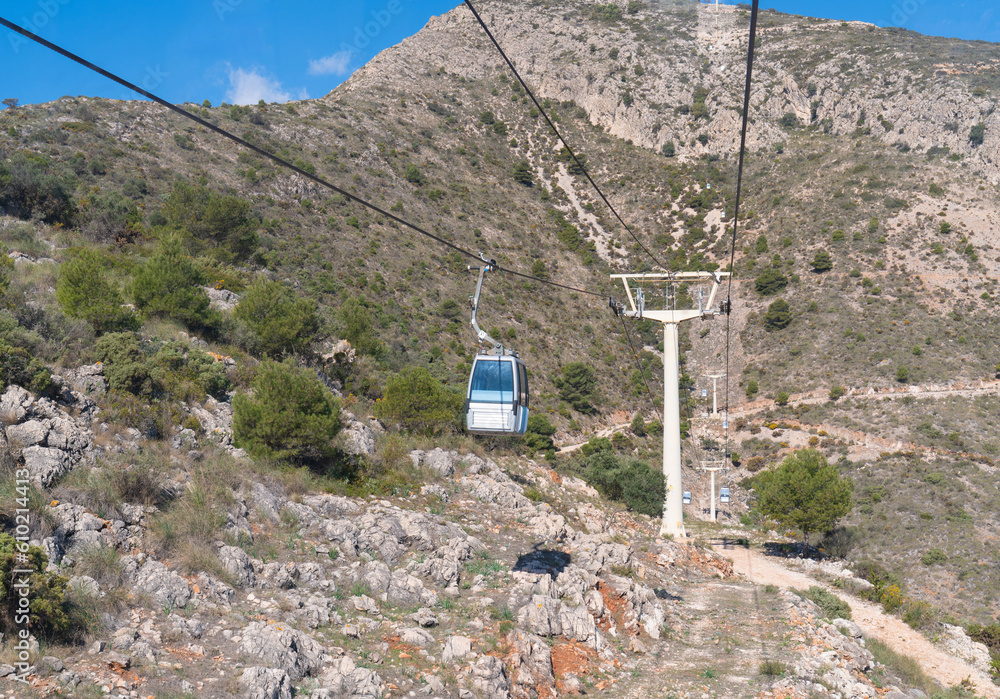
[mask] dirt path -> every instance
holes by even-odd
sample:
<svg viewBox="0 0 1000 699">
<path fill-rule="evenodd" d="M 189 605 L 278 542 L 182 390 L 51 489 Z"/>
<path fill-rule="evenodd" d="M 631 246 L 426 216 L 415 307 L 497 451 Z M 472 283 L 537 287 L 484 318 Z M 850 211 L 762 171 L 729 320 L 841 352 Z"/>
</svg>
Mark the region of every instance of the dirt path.
<svg viewBox="0 0 1000 699">
<path fill-rule="evenodd" d="M 622 423 L 624 424 L 616 425 L 602 429 L 596 432 L 591 438 L 609 437 L 614 433 L 630 427 L 630 423 Z M 588 442 L 583 442 L 577 444 L 565 445 L 558 448 L 558 453 L 568 453 L 579 449 Z"/>
<path fill-rule="evenodd" d="M 850 605 L 852 612 L 852 620 L 869 636 L 879 639 L 895 651 L 914 658 L 928 675 L 947 688 L 970 676 L 979 695 L 993 699 L 1000 699 L 1000 690 L 988 677 L 965 662 L 945 652 L 932 644 L 923 635 L 907 626 L 901 619 L 884 613 L 879 606 L 847 594 L 841 590 L 829 589 Z M 792 587 L 803 589 L 816 584 L 829 590 L 827 585 L 797 571 L 787 569 L 775 560 L 750 549 L 737 546 L 728 547 L 716 546 L 716 550 L 733 561 L 735 571 L 757 584 L 770 584 L 785 588 Z"/>
</svg>

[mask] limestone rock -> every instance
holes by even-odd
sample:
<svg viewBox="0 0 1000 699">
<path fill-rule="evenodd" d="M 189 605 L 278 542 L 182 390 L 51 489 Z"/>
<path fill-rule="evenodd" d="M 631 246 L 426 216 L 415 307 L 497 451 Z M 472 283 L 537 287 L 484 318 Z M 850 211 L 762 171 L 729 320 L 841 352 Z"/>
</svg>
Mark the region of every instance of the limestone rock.
<svg viewBox="0 0 1000 699">
<path fill-rule="evenodd" d="M 293 695 L 291 680 L 285 670 L 255 666 L 244 668 L 244 670 L 238 681 L 242 691 L 241 696 L 247 699 L 291 699 Z"/>
<path fill-rule="evenodd" d="M 323 647 L 315 640 L 303 633 L 279 624 L 260 622 L 253 622 L 242 630 L 241 637 L 240 650 L 252 658 L 263 662 L 268 667 L 282 669 L 294 680 L 317 673 L 323 662 Z"/>
</svg>

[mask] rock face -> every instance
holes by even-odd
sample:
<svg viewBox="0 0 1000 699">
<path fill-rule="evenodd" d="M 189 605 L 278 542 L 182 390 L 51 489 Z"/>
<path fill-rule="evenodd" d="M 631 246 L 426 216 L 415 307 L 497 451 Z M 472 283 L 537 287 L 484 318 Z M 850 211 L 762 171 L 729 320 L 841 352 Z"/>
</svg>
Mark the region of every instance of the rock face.
<svg viewBox="0 0 1000 699">
<path fill-rule="evenodd" d="M 304 633 L 278 625 L 264 622 L 253 622 L 243 630 L 240 650 L 254 659 L 264 662 L 267 667 L 276 668 L 286 672 L 294 681 L 308 675 L 316 674 L 323 664 L 324 648 L 316 641 Z"/>
<path fill-rule="evenodd" d="M 37 487 L 46 487 L 79 463 L 93 451 L 93 435 L 91 431 L 91 418 L 96 416 L 99 410 L 94 402 L 78 391 L 65 388 L 57 392 L 56 399 L 35 396 L 19 386 L 11 385 L 0 396 L 0 415 L 9 425 L 0 428 L 5 433 L 7 448 L 19 454 L 30 474 L 30 478 Z"/>
<path fill-rule="evenodd" d="M 239 682 L 244 698 L 249 699 L 291 699 L 293 695 L 291 681 L 287 673 L 283 670 L 256 666 L 246 668 L 240 677 Z"/>
</svg>

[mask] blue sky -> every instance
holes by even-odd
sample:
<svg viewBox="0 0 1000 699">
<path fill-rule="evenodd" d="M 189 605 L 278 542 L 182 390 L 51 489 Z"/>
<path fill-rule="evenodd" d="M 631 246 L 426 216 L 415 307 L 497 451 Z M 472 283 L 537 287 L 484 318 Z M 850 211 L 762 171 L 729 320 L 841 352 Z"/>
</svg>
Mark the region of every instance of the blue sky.
<svg viewBox="0 0 1000 699">
<path fill-rule="evenodd" d="M 381 50 L 418 31 L 431 16 L 441 14 L 460 4 L 460 0 L 367 0 L 320 2 L 305 0 L 172 0 L 168 3 L 113 0 L 3 0 L 0 15 L 174 102 L 255 103 L 260 99 L 277 102 L 325 95 Z M 1000 42 L 1000 4 L 996 0 L 956 3 L 939 0 L 847 0 L 841 1 L 763 0 L 762 6 L 797 14 L 840 19 L 858 19 L 884 26 L 903 26 L 921 33 Z M 15 97 L 23 103 L 45 102 L 70 94 L 132 99 L 134 94 L 3 28 L 0 35 L 0 98 Z"/>
</svg>

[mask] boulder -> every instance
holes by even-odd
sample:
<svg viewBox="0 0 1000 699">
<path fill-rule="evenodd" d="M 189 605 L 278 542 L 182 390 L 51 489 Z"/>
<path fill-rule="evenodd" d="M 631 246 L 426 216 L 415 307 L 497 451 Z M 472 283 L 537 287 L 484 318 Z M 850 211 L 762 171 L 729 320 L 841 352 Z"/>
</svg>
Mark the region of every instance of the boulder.
<svg viewBox="0 0 1000 699">
<path fill-rule="evenodd" d="M 239 684 L 242 691 L 241 697 L 245 699 L 293 699 L 291 679 L 284 670 L 253 666 L 245 669 L 239 679 Z"/>
<path fill-rule="evenodd" d="M 31 446 L 21 450 L 25 468 L 29 471 L 32 483 L 41 488 L 46 488 L 57 478 L 69 471 L 72 466 L 72 459 L 68 453 L 59 449 L 39 446 Z"/>
<path fill-rule="evenodd" d="M 512 684 L 511 691 L 514 699 L 529 699 L 534 696 L 557 696 L 550 648 L 544 639 L 538 636 L 518 631 L 514 639 L 515 652 L 511 658 L 512 671 L 511 676 Z"/>
<path fill-rule="evenodd" d="M 282 625 L 264 622 L 253 622 L 242 630 L 240 648 L 242 652 L 254 659 L 263 662 L 267 667 L 280 669 L 287 673 L 294 681 L 308 675 L 315 675 L 322 666 L 324 651 L 323 646 L 306 634 Z"/>
<path fill-rule="evenodd" d="M 562 626 L 559 613 L 559 602 L 553 598 L 541 595 L 533 595 L 530 602 L 520 609 L 518 613 L 518 625 L 540 636 L 555 636 L 562 634 Z"/>
<path fill-rule="evenodd" d="M 160 606 L 167 606 L 177 608 L 186 606 L 191 597 L 191 591 L 187 582 L 178 574 L 168 569 L 160 562 L 148 560 L 139 569 L 136 574 L 135 589 L 152 596 Z"/>
<path fill-rule="evenodd" d="M 441 662 L 446 665 L 455 661 L 463 659 L 471 653 L 471 641 L 468 637 L 462 636 L 453 636 L 448 638 L 443 647 Z"/>
<path fill-rule="evenodd" d="M 484 655 L 479 658 L 472 668 L 473 687 L 480 692 L 482 699 L 511 699 L 511 687 L 503 661 L 494 656 Z"/>
<path fill-rule="evenodd" d="M 252 587 L 256 585 L 257 579 L 251 557 L 238 547 L 230 546 L 222 546 L 219 550 L 218 555 L 220 562 L 225 570 L 232 576 L 232 580 L 242 587 Z"/>
</svg>

